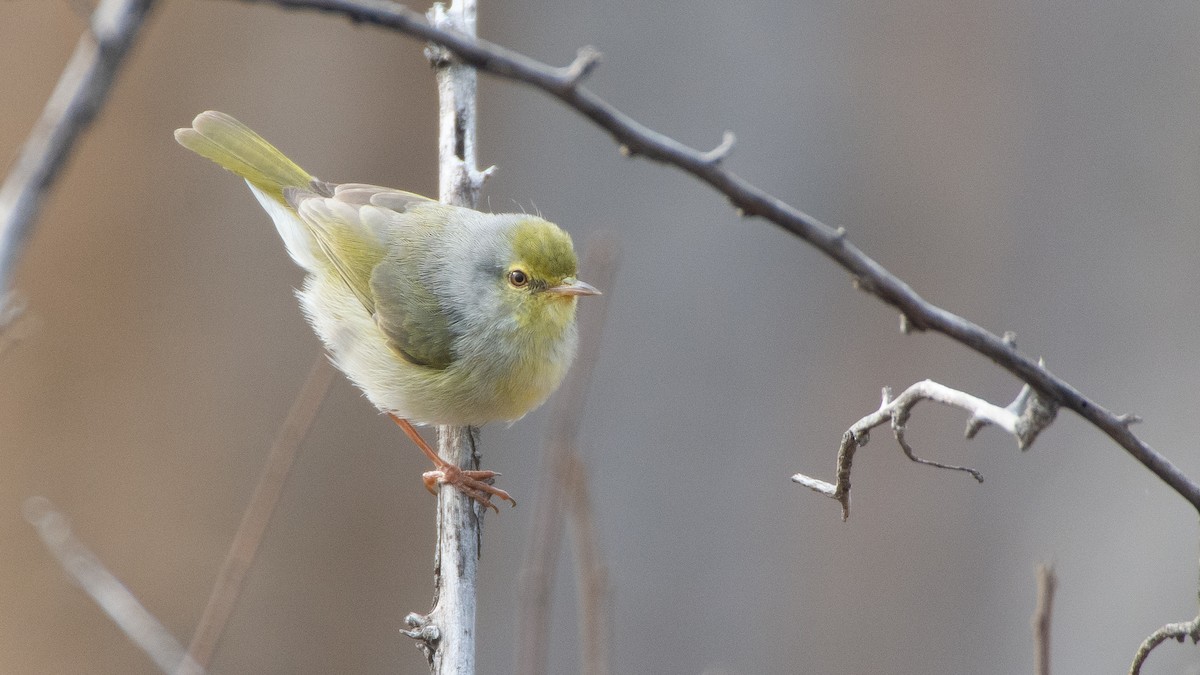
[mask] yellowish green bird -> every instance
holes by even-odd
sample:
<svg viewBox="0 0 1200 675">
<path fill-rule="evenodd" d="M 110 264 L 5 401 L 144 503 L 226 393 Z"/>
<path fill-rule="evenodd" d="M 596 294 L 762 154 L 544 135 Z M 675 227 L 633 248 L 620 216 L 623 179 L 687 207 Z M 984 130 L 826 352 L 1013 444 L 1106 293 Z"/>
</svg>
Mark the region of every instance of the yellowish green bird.
<svg viewBox="0 0 1200 675">
<path fill-rule="evenodd" d="M 471 425 L 519 419 L 546 400 L 561 382 L 574 357 L 577 344 L 575 321 L 577 297 L 600 294 L 598 290 L 577 278 L 577 258 L 569 235 L 553 223 L 527 214 L 491 214 L 445 204 L 408 192 L 366 184 L 332 184 L 311 176 L 256 133 L 229 115 L 209 110 L 198 115 L 190 128 L 177 129 L 174 137 L 182 145 L 243 178 L 274 223 L 292 259 L 308 272 L 299 298 L 304 312 L 336 364 L 379 410 L 390 415 L 434 462 L 435 470 L 424 475 L 427 488 L 446 482 L 490 508 L 489 495 L 513 501 L 506 492 L 491 485 L 494 471 L 464 471 L 438 456 L 409 423 Z"/>
</svg>

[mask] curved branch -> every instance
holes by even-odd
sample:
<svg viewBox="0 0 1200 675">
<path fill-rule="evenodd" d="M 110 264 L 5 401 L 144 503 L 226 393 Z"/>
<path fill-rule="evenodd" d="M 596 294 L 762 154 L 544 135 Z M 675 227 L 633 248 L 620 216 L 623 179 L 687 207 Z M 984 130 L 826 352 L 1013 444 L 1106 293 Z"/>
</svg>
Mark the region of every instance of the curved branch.
<svg viewBox="0 0 1200 675">
<path fill-rule="evenodd" d="M 968 473 L 979 482 L 983 482 L 982 474 L 971 468 L 944 464 L 918 457 L 905 438 L 906 424 L 913 408 L 924 399 L 965 410 L 972 414 L 965 434 L 971 439 L 983 426 L 994 425 L 1016 437 L 1020 448 L 1027 448 L 1042 430 L 1054 421 L 1057 406 L 1040 398 L 1026 385 L 1010 405 L 1002 408 L 977 397 L 930 380 L 923 380 L 912 385 L 894 399 L 889 388 L 884 388 L 880 408 L 859 420 L 844 433 L 837 457 L 836 480 L 834 484 L 799 473 L 791 477 L 793 481 L 841 503 L 843 520 L 848 519 L 850 503 L 850 475 L 855 452 L 869 441 L 870 430 L 889 422 L 898 443 L 908 458 L 916 463 Z"/>
<path fill-rule="evenodd" d="M 389 28 L 438 44 L 455 53 L 464 62 L 480 70 L 535 87 L 556 98 L 610 133 L 625 155 L 637 155 L 682 169 L 725 195 L 742 215 L 762 217 L 808 242 L 853 275 L 857 286 L 898 309 L 911 330 L 932 330 L 945 335 L 997 363 L 1044 396 L 1088 420 L 1200 511 L 1200 485 L 1129 430 L 1129 417 L 1110 412 L 1021 352 L 1012 343 L 972 322 L 931 303 L 848 240 L 843 229 L 828 226 L 724 168 L 719 159 L 722 154 L 703 153 L 639 123 L 579 84 L 590 68 L 555 68 L 495 44 L 458 33 L 439 30 L 426 23 L 421 15 L 395 3 L 377 0 L 245 0 L 342 14 L 351 20 Z"/>
<path fill-rule="evenodd" d="M 1200 614 L 1191 621 L 1170 623 L 1163 626 L 1150 635 L 1140 644 L 1133 660 L 1129 671 L 1129 675 L 1139 675 L 1146 660 L 1152 651 L 1168 639 L 1173 639 L 1182 643 L 1188 638 L 1192 639 L 1193 644 L 1200 643 Z"/>
<path fill-rule="evenodd" d="M 1144 640 L 1137 650 L 1129 671 L 1130 675 L 1139 675 L 1146 659 L 1157 646 L 1169 639 L 1174 639 L 1179 642 L 1183 642 L 1189 638 L 1195 643 L 1200 643 L 1200 616 L 1190 621 L 1167 624 L 1156 631 Z"/>
</svg>

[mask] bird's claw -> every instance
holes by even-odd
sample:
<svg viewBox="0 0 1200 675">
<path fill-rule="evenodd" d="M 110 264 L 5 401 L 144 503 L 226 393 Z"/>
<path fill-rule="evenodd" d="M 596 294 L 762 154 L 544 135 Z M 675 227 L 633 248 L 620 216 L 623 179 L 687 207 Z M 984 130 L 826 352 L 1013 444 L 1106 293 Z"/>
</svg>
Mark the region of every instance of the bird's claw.
<svg viewBox="0 0 1200 675">
<path fill-rule="evenodd" d="M 485 508 L 490 508 L 498 513 L 498 509 L 490 500 L 489 496 L 510 502 L 514 508 L 517 502 L 504 490 L 494 487 L 492 483 L 499 473 L 488 470 L 465 470 L 451 464 L 447 463 L 438 468 L 422 474 L 424 485 L 433 494 L 437 495 L 437 487 L 447 483 Z"/>
</svg>

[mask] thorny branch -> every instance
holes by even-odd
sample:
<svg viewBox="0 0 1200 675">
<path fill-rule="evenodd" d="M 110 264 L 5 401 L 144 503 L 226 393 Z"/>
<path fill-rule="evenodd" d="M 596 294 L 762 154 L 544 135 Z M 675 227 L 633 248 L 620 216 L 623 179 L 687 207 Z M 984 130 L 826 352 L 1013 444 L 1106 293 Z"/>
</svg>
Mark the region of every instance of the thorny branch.
<svg viewBox="0 0 1200 675">
<path fill-rule="evenodd" d="M 711 151 L 699 151 L 644 126 L 580 85 L 598 64 L 599 54 L 589 47 L 580 50 L 573 64 L 558 69 L 500 46 L 472 37 L 431 27 L 419 14 L 387 0 L 242 0 L 342 14 L 351 20 L 386 27 L 444 46 L 468 65 L 504 78 L 528 84 L 563 102 L 611 134 L 625 156 L 639 155 L 675 167 L 703 181 L 728 198 L 740 215 L 762 217 L 811 244 L 851 274 L 857 287 L 900 310 L 905 332 L 931 330 L 941 333 L 998 364 L 1032 388 L 1046 405 L 1066 407 L 1092 423 L 1200 512 L 1200 485 L 1129 429 L 1138 417 L 1109 411 L 1017 349 L 1014 343 L 930 302 L 849 241 L 844 227 L 832 228 L 729 171 L 723 165 L 735 142 L 728 131 L 719 145 Z"/>
<path fill-rule="evenodd" d="M 742 216 L 760 216 L 811 244 L 854 276 L 856 286 L 900 310 L 910 330 L 931 330 L 941 333 L 997 363 L 1037 391 L 1043 397 L 1073 411 L 1093 424 L 1200 511 L 1200 485 L 1133 433 L 1129 427 L 1133 417 L 1110 412 L 1019 350 L 1010 341 L 930 302 L 849 241 L 844 228 L 832 228 L 727 170 L 722 163 L 734 144 L 730 133 L 714 151 L 702 152 L 644 126 L 581 85 L 600 58 L 592 48 L 581 49 L 574 63 L 559 69 L 487 41 L 430 26 L 421 15 L 395 3 L 382 0 L 242 0 L 342 14 L 351 20 L 386 27 L 444 46 L 469 65 L 504 78 L 526 83 L 556 98 L 610 133 L 626 156 L 638 155 L 684 170 L 726 196 Z"/>
<path fill-rule="evenodd" d="M 598 64 L 600 55 L 589 47 L 581 50 L 572 65 L 557 69 L 491 43 L 430 26 L 419 14 L 394 3 L 375 0 L 259 0 L 284 6 L 340 13 L 356 21 L 389 27 L 445 47 L 472 67 L 536 87 L 560 100 L 611 133 L 626 156 L 638 155 L 682 169 L 727 196 L 742 216 L 761 216 L 813 245 L 853 275 L 857 286 L 900 310 L 904 324 L 911 330 L 935 330 L 996 362 L 1038 392 L 1047 406 L 1062 405 L 1092 423 L 1200 511 L 1200 486 L 1128 429 L 1136 416 L 1112 414 L 992 332 L 929 302 L 846 239 L 845 229 L 828 226 L 745 181 L 722 166 L 734 144 L 734 135 L 727 131 L 719 147 L 700 152 L 642 125 L 579 85 Z M 15 263 L 30 233 L 40 205 L 82 131 L 92 122 L 153 0 L 102 0 L 93 18 L 91 33 L 84 35 L 19 158 L 0 190 L 0 315 L 12 318 L 15 312 L 6 311 Z M 1150 651 L 1168 638 L 1200 637 L 1200 617 L 1193 621 L 1166 625 L 1144 641 L 1130 670 L 1135 674 Z M 840 488 L 810 478 L 805 484 L 823 492 Z M 848 510 L 848 473 L 842 511 Z M 901 423 L 896 437 L 904 445 Z M 842 481 L 839 455 L 839 486 Z"/>
<path fill-rule="evenodd" d="M 1026 385 L 1011 404 L 1004 408 L 930 380 L 914 383 L 893 400 L 890 389 L 884 388 L 880 407 L 851 426 L 843 435 L 837 458 L 836 483 L 832 484 L 803 474 L 794 474 L 793 481 L 836 500 L 841 504 L 843 521 L 848 518 L 850 503 L 850 474 L 855 452 L 868 442 L 870 430 L 889 421 L 897 441 L 907 456 L 915 462 L 941 468 L 966 472 L 982 483 L 982 474 L 970 468 L 943 464 L 918 457 L 905 439 L 906 424 L 912 410 L 921 400 L 929 400 L 965 410 L 972 414 L 965 433 L 970 439 L 984 426 L 993 425 L 1015 436 L 1021 449 L 1027 448 L 1054 419 L 1057 407 L 1055 402 L 1045 400 Z"/>
</svg>

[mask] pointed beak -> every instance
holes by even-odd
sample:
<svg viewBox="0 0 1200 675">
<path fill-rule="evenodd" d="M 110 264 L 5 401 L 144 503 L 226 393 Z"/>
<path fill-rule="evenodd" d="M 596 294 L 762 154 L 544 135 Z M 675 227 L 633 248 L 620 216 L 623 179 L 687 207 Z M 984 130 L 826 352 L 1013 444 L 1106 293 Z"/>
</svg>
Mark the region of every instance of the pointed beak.
<svg viewBox="0 0 1200 675">
<path fill-rule="evenodd" d="M 544 292 L 565 296 L 593 296 L 602 295 L 601 291 L 589 284 L 580 280 L 569 277 L 562 280 L 560 284 L 546 288 Z"/>
</svg>

